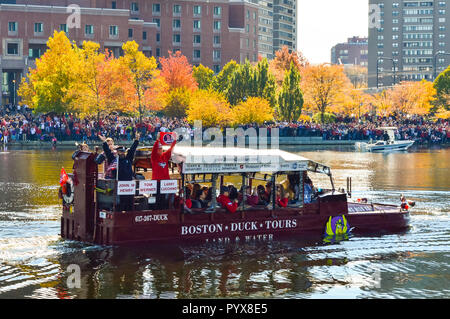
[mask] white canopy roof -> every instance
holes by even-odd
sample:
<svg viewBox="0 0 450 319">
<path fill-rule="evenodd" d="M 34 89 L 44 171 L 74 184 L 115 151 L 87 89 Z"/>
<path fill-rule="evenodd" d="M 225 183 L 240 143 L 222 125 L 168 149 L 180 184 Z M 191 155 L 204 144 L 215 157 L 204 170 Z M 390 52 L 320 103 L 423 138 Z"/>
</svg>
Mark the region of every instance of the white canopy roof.
<svg viewBox="0 0 450 319">
<path fill-rule="evenodd" d="M 330 170 L 325 166 L 298 155 L 277 149 L 228 148 L 206 147 L 191 147 L 175 146 L 172 152 L 172 162 L 177 163 L 183 163 L 183 173 L 187 174 L 208 173 L 229 173 L 252 172 L 278 172 L 301 171 L 309 170 L 329 174 Z"/>
</svg>

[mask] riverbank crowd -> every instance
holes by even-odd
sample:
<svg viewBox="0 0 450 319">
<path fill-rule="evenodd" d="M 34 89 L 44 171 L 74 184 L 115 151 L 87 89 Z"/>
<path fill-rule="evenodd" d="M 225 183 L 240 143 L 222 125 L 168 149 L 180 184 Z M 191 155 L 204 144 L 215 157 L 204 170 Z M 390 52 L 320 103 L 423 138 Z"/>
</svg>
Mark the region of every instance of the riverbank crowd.
<svg viewBox="0 0 450 319">
<path fill-rule="evenodd" d="M 66 114 L 62 116 L 55 114 L 35 114 L 26 106 L 19 107 L 4 106 L 0 108 L 0 143 L 7 144 L 14 141 L 65 141 L 90 142 L 99 141 L 98 134 L 111 138 L 118 141 L 131 141 L 138 131 L 141 136 L 141 141 L 153 142 L 159 132 L 171 131 L 177 128 L 185 128 L 187 132 L 193 136 L 193 126 L 183 119 L 160 117 L 144 117 L 141 122 L 136 118 L 112 114 L 97 118 L 96 116 L 79 118 L 71 114 Z M 338 117 L 335 123 L 324 124 L 305 122 L 272 122 L 261 125 L 242 125 L 243 130 L 252 127 L 258 132 L 258 128 L 267 128 L 269 137 L 271 128 L 279 128 L 279 137 L 320 137 L 324 140 L 380 140 L 384 137 L 382 127 L 397 127 L 396 140 L 413 140 L 418 144 L 445 144 L 450 142 L 450 126 L 448 120 L 428 121 L 416 116 L 400 119 L 393 117 L 370 117 L 366 115 L 360 119 Z"/>
</svg>

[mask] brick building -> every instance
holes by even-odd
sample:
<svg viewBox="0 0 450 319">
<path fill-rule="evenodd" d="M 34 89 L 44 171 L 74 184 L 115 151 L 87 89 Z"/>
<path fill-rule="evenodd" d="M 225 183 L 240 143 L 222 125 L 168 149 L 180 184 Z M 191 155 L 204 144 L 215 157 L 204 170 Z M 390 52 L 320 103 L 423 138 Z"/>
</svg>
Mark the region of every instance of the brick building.
<svg viewBox="0 0 450 319">
<path fill-rule="evenodd" d="M 192 64 L 203 64 L 217 72 L 231 59 L 242 62 L 248 59 L 255 62 L 258 57 L 258 4 L 237 0 L 158 0 L 115 0 L 12 0 L 0 1 L 0 31 L 2 42 L 0 49 L 0 58 L 2 98 L 2 104 L 13 104 L 17 102 L 16 92 L 20 79 L 34 63 L 35 59 L 39 57 L 45 52 L 47 39 L 53 34 L 54 30 L 64 30 L 70 39 L 80 45 L 86 40 L 98 42 L 102 48 L 108 48 L 117 56 L 121 54 L 121 46 L 126 41 L 135 40 L 146 55 L 157 57 L 167 55 L 168 51 L 180 50 Z M 68 7 L 74 5 L 79 7 Z"/>
</svg>

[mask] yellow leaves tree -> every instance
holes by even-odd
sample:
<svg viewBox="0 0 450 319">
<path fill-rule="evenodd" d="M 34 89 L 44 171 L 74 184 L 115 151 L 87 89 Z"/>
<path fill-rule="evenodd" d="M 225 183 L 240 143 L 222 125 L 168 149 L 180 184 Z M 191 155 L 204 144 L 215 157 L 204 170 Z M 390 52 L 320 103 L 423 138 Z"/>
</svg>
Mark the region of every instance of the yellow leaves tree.
<svg viewBox="0 0 450 319">
<path fill-rule="evenodd" d="M 55 31 L 52 38 L 51 36 L 46 44 L 48 48 L 41 58 L 36 60 L 36 66 L 34 70 L 30 70 L 27 81 L 23 81 L 19 89 L 19 93 L 36 112 L 55 112 L 59 113 L 66 112 L 70 112 L 75 110 L 73 91 L 71 89 L 78 80 L 78 71 L 81 67 L 81 61 L 78 49 L 75 44 L 72 44 L 63 31 L 59 32 Z"/>
<path fill-rule="evenodd" d="M 345 93 L 345 88 L 348 88 L 350 84 L 348 79 L 345 75 L 342 66 L 321 64 L 322 65 L 308 66 L 302 69 L 302 80 L 301 85 L 304 96 L 306 108 L 320 113 L 322 122 L 324 119 L 324 113 L 328 111 L 329 107 L 338 101 L 341 95 Z"/>
<path fill-rule="evenodd" d="M 420 115 L 424 115 L 428 114 L 433 106 L 434 97 L 436 94 L 436 90 L 433 86 L 433 83 L 425 80 L 417 82 L 404 82 L 394 87 L 392 91 L 392 108 L 391 113 L 402 115 L 411 114 Z"/>
<path fill-rule="evenodd" d="M 148 58 L 139 49 L 139 45 L 134 41 L 128 41 L 121 46 L 125 54 L 118 59 L 122 65 L 126 67 L 127 72 L 134 88 L 135 98 L 134 108 L 139 112 L 140 122 L 144 111 L 144 102 L 145 91 L 148 89 L 150 80 L 154 77 L 157 66 L 156 60 L 152 57 Z"/>
<path fill-rule="evenodd" d="M 230 105 L 223 95 L 215 91 L 209 90 L 197 90 L 192 94 L 187 112 L 187 121 L 190 123 L 194 123 L 194 121 L 198 120 L 202 121 L 202 126 L 209 127 L 220 125 L 221 126 L 225 126 L 230 123 L 232 118 Z"/>
<path fill-rule="evenodd" d="M 303 68 L 309 65 L 308 60 L 304 57 L 302 53 L 298 51 L 289 51 L 288 46 L 284 45 L 281 49 L 276 52 L 274 59 L 270 61 L 269 70 L 270 68 L 271 73 L 275 76 L 278 86 L 281 86 L 285 77 L 285 72 L 289 71 L 292 63 L 297 69 L 299 72 Z"/>
<path fill-rule="evenodd" d="M 376 110 L 377 115 L 382 116 L 386 116 L 390 115 L 392 111 L 393 101 L 392 94 L 392 90 L 388 89 L 390 90 L 384 90 L 381 92 L 373 96 L 373 104 Z"/>
<path fill-rule="evenodd" d="M 274 117 L 274 109 L 271 107 L 269 102 L 265 99 L 257 97 L 250 97 L 245 101 L 241 102 L 232 108 L 232 121 L 234 125 L 247 124 L 254 124 L 252 123 L 262 124 L 267 121 L 273 121 Z"/>
</svg>

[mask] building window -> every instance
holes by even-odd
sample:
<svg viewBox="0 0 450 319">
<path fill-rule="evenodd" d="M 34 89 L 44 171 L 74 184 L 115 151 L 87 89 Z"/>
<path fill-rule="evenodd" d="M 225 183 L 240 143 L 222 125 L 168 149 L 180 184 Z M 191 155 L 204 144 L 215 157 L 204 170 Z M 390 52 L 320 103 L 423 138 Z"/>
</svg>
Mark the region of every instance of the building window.
<svg viewBox="0 0 450 319">
<path fill-rule="evenodd" d="M 173 22 L 173 29 L 180 29 L 181 27 L 181 20 L 177 19 L 174 19 Z"/>
<path fill-rule="evenodd" d="M 217 45 L 221 43 L 221 41 L 220 36 L 216 35 L 213 37 L 213 44 L 216 44 Z"/>
<path fill-rule="evenodd" d="M 137 2 L 132 2 L 130 6 L 131 11 L 133 12 L 137 12 L 139 11 L 139 7 Z"/>
<path fill-rule="evenodd" d="M 220 60 L 221 56 L 221 51 L 219 50 L 213 50 L 213 59 L 216 60 Z"/>
<path fill-rule="evenodd" d="M 177 15 L 181 14 L 181 5 L 173 5 L 173 14 L 177 14 Z"/>
<path fill-rule="evenodd" d="M 194 31 L 199 31 L 201 27 L 201 21 L 199 20 L 194 20 L 193 23 L 193 27 Z"/>
<path fill-rule="evenodd" d="M 133 29 L 128 29 L 128 37 L 131 38 L 133 37 Z"/>
<path fill-rule="evenodd" d="M 193 8 L 193 14 L 196 15 L 201 15 L 201 6 L 199 5 L 194 5 Z"/>
<path fill-rule="evenodd" d="M 7 46 L 7 54 L 10 55 L 18 55 L 19 53 L 19 44 L 17 43 L 8 43 Z"/>
<path fill-rule="evenodd" d="M 17 27 L 18 23 L 17 25 L 17 22 L 9 22 L 8 25 L 8 31 L 11 32 L 16 32 L 18 28 Z"/>
<path fill-rule="evenodd" d="M 35 23 L 34 26 L 34 32 L 37 33 L 42 33 L 43 31 L 43 23 Z"/>
<path fill-rule="evenodd" d="M 156 4 L 152 4 L 152 13 L 155 14 L 160 14 L 161 12 L 161 5 L 158 3 L 154 3 Z"/>
<path fill-rule="evenodd" d="M 60 24 L 60 31 L 63 31 L 67 33 L 68 31 L 68 29 L 67 24 Z"/>
<path fill-rule="evenodd" d="M 153 18 L 153 23 L 157 23 L 156 24 L 159 29 L 160 25 L 160 19 L 158 18 Z"/>
<path fill-rule="evenodd" d="M 214 20 L 214 27 L 213 27 L 215 31 L 220 31 L 221 29 L 221 21 L 216 20 L 215 22 Z"/>
<path fill-rule="evenodd" d="M 201 57 L 201 51 L 199 50 L 194 50 L 193 54 L 193 58 L 196 59 L 200 59 Z"/>
<path fill-rule="evenodd" d="M 117 8 L 116 3 L 116 1 L 111 1 L 111 7 L 112 9 L 116 9 Z"/>
<path fill-rule="evenodd" d="M 114 25 L 110 25 L 112 26 L 109 26 L 109 35 L 112 36 L 118 36 L 118 26 Z"/>
<path fill-rule="evenodd" d="M 94 26 L 92 25 L 85 25 L 85 34 L 88 35 L 92 35 L 94 32 Z"/>
<path fill-rule="evenodd" d="M 221 16 L 222 9 L 223 8 L 219 6 L 215 6 L 213 10 L 213 14 L 216 16 Z"/>
<path fill-rule="evenodd" d="M 219 73 L 220 71 L 220 65 L 213 65 L 213 70 L 215 73 Z"/>
<path fill-rule="evenodd" d="M 181 35 L 179 34 L 174 34 L 173 37 L 173 43 L 175 44 L 179 44 L 181 41 Z"/>
<path fill-rule="evenodd" d="M 156 48 L 156 56 L 159 57 L 160 57 L 160 48 Z"/>
<path fill-rule="evenodd" d="M 199 35 L 194 35 L 193 38 L 193 43 L 196 44 L 200 44 L 201 42 L 201 36 Z"/>
<path fill-rule="evenodd" d="M 147 32 L 145 31 L 143 31 L 143 40 L 147 40 Z"/>
<path fill-rule="evenodd" d="M 156 33 L 156 40 L 159 44 L 160 40 L 160 33 Z"/>
</svg>

